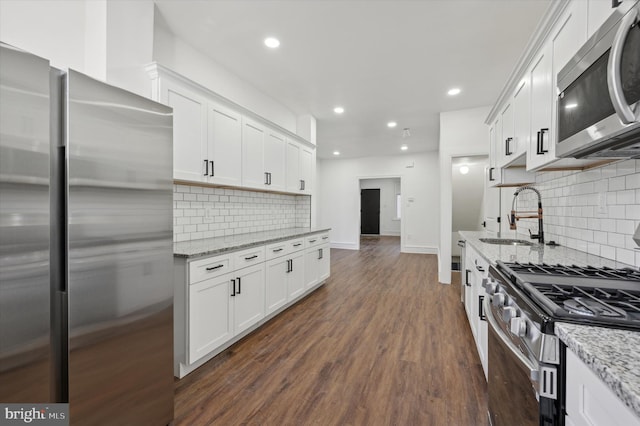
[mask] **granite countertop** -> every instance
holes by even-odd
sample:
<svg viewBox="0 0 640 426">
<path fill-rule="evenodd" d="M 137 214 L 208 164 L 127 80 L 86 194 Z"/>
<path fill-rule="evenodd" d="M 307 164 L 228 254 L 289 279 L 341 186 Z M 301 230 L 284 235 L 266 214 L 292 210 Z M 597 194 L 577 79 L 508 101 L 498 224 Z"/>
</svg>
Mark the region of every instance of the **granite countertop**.
<svg viewBox="0 0 640 426">
<path fill-rule="evenodd" d="M 218 254 L 222 253 L 280 241 L 301 236 L 309 235 L 328 231 L 332 228 L 289 228 L 285 229 L 258 232 L 195 240 L 174 243 L 174 256 L 190 258 Z"/>
<path fill-rule="evenodd" d="M 640 332 L 597 327 L 565 323 L 556 323 L 555 327 L 558 337 L 618 396 L 636 415 L 640 418 L 640 354 L 638 350 L 640 346 Z"/>
<path fill-rule="evenodd" d="M 539 264 L 543 263 L 550 264 L 566 264 L 584 266 L 620 268 L 631 266 L 625 264 L 577 250 L 562 246 L 553 246 L 543 245 L 536 242 L 531 246 L 519 245 L 502 245 L 483 243 L 479 238 L 505 238 L 528 239 L 527 237 L 510 232 L 506 235 L 498 233 L 483 231 L 458 231 L 461 237 L 489 262 L 494 264 L 499 260 L 505 262 L 529 262 Z"/>
</svg>

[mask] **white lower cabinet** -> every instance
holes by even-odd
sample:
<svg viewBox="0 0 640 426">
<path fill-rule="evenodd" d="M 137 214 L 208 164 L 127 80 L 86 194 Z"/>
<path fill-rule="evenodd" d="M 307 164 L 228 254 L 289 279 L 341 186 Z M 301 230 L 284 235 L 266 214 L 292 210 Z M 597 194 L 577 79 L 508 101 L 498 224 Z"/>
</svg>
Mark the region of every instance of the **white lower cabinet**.
<svg viewBox="0 0 640 426">
<path fill-rule="evenodd" d="M 292 252 L 287 252 L 287 255 L 271 260 L 266 263 L 266 293 L 265 302 L 267 315 L 277 311 L 284 306 L 290 301 L 295 299 L 304 293 L 305 289 L 305 283 L 304 279 L 305 273 L 304 252 L 300 250 Z"/>
<path fill-rule="evenodd" d="M 303 238 L 298 237 L 265 246 L 259 245 L 248 249 L 192 260 L 174 257 L 174 373 L 179 379 L 194 370 L 288 306 L 310 292 L 329 277 L 330 272 L 328 234 L 315 234 Z M 306 270 L 306 255 L 313 251 L 314 284 L 308 286 Z"/>
<path fill-rule="evenodd" d="M 465 273 L 461 284 L 465 286 L 465 308 L 484 373 L 486 379 L 488 372 L 488 325 L 485 318 L 484 305 L 484 298 L 487 297 L 484 287 L 482 285 L 483 279 L 488 276 L 489 263 L 476 251 L 468 243 L 465 248 Z"/>
<path fill-rule="evenodd" d="M 567 349 L 566 354 L 566 411 L 565 424 L 572 426 L 640 426 L 640 420 L 614 393 L 593 371 L 574 354 L 571 350 Z"/>
<path fill-rule="evenodd" d="M 188 362 L 193 363 L 225 342 L 233 336 L 233 304 L 230 297 L 232 284 L 232 273 L 212 278 L 189 286 L 189 299 L 188 322 L 189 326 L 188 351 Z"/>
<path fill-rule="evenodd" d="M 232 283 L 235 287 L 235 292 L 232 293 L 234 308 L 234 334 L 241 333 L 259 322 L 265 315 L 264 306 L 265 272 L 265 263 L 260 264 L 242 269 L 236 272 L 236 276 L 232 279 Z"/>
<path fill-rule="evenodd" d="M 288 293 L 287 290 L 287 282 L 286 278 L 289 267 L 289 259 L 280 257 L 266 262 L 266 276 L 265 299 L 265 307 L 267 315 L 272 313 L 278 310 L 282 307 L 286 305 Z"/>
</svg>

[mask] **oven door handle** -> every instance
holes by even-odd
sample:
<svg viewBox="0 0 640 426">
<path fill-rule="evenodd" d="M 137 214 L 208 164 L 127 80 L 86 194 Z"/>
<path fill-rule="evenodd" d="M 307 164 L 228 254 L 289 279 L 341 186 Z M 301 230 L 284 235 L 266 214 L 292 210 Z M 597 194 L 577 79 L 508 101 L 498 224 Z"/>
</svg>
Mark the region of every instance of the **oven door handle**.
<svg viewBox="0 0 640 426">
<path fill-rule="evenodd" d="M 607 67 L 607 80 L 610 98 L 618 116 L 624 125 L 628 125 L 639 121 L 632 108 L 627 103 L 623 92 L 620 72 L 622 56 L 624 45 L 630 30 L 638 18 L 638 8 L 633 7 L 623 18 L 613 41 Z"/>
<path fill-rule="evenodd" d="M 505 346 L 516 356 L 518 360 L 528 371 L 530 379 L 533 382 L 538 383 L 539 371 L 538 367 L 533 363 L 524 355 L 519 350 L 499 326 L 493 314 L 489 300 L 489 298 L 485 298 L 484 303 L 485 303 L 484 310 L 486 319 L 489 325 L 495 332 Z M 536 385 L 535 390 L 539 389 Z"/>
</svg>

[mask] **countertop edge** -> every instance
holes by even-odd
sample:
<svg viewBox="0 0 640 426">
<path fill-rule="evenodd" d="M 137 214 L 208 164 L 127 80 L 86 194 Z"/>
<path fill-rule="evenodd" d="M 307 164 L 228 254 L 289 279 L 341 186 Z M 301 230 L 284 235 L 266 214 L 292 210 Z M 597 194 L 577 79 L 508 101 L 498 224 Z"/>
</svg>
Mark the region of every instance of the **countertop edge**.
<svg viewBox="0 0 640 426">
<path fill-rule="evenodd" d="M 173 254 L 174 258 L 180 258 L 188 260 L 236 251 L 262 245 L 274 243 L 287 240 L 298 237 L 316 234 L 329 231 L 332 229 L 330 228 L 317 228 L 311 230 L 294 232 L 285 236 L 278 236 L 255 240 L 231 245 L 220 248 L 206 250 L 194 254 L 178 253 Z M 250 234 L 239 234 L 249 236 Z"/>
<path fill-rule="evenodd" d="M 636 416 L 640 417 L 640 394 L 630 386 L 629 381 L 621 377 L 614 371 L 607 361 L 595 354 L 590 350 L 588 342 L 583 342 L 577 335 L 579 331 L 571 330 L 577 328 L 582 330 L 593 329 L 593 333 L 615 333 L 616 330 L 590 326 L 561 323 L 556 323 L 556 332 L 558 336 L 576 356 L 586 364 L 596 375 Z M 640 341 L 640 333 L 638 333 L 638 338 Z M 603 341 L 600 337 L 597 341 Z M 636 362 L 640 362 L 639 356 Z"/>
</svg>

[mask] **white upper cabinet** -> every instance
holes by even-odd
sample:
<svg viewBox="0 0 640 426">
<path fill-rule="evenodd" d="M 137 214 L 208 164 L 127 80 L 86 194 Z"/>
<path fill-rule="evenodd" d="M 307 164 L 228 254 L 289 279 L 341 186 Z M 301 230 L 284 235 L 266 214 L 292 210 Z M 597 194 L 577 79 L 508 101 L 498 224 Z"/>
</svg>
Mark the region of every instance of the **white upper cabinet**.
<svg viewBox="0 0 640 426">
<path fill-rule="evenodd" d="M 509 155 L 506 164 L 510 164 L 519 159 L 522 159 L 522 164 L 525 163 L 523 156 L 528 151 L 530 134 L 530 106 L 531 102 L 530 89 L 530 82 L 528 74 L 521 82 L 514 93 L 513 102 L 513 139 L 509 144 Z"/>
<path fill-rule="evenodd" d="M 157 64 L 146 67 L 151 77 L 153 99 L 174 108 L 173 137 L 174 155 L 174 179 L 191 182 L 302 194 L 311 194 L 312 180 L 315 168 L 315 150 L 292 133 L 289 137 L 285 128 L 276 132 L 277 126 L 238 105 L 221 97 L 178 74 Z"/>
<path fill-rule="evenodd" d="M 302 182 L 302 189 L 301 193 L 306 194 L 311 194 L 312 190 L 315 159 L 315 150 L 306 146 L 302 146 L 300 152 L 300 178 Z"/>
<path fill-rule="evenodd" d="M 501 120 L 500 120 L 502 127 L 501 138 L 497 144 L 497 149 L 499 153 L 499 166 L 502 167 L 508 163 L 513 157 L 514 124 L 513 117 L 513 108 L 511 103 L 507 103 L 504 107 L 501 113 Z"/>
<path fill-rule="evenodd" d="M 242 136 L 241 115 L 220 104 L 213 102 L 209 102 L 208 119 L 208 154 L 205 159 L 209 164 L 204 168 L 207 173 L 209 183 L 240 186 L 241 182 L 241 169 Z"/>
<path fill-rule="evenodd" d="M 549 48 L 549 43 L 547 43 L 535 60 L 529 76 L 531 83 L 530 137 L 529 135 L 530 146 L 527 152 L 527 170 L 535 169 L 548 162 L 551 157 L 549 151 L 551 131 L 552 97 L 552 85 L 551 78 L 552 66 Z"/>
<path fill-rule="evenodd" d="M 264 170 L 264 156 L 265 130 L 263 126 L 256 122 L 245 117 L 242 124 L 242 187 L 262 189 L 268 182 L 268 177 Z"/>
<path fill-rule="evenodd" d="M 556 138 L 556 99 L 558 94 L 557 87 L 557 75 L 585 42 L 587 34 L 586 2 L 577 0 L 571 2 L 553 28 L 539 58 L 539 62 L 535 65 L 531 74 L 532 82 L 532 111 L 530 151 L 532 151 L 527 162 L 527 168 L 537 170 L 556 162 L 555 148 Z M 555 167 L 572 166 L 579 167 L 591 161 L 585 160 L 566 159 L 562 164 L 556 164 Z"/>
<path fill-rule="evenodd" d="M 285 191 L 285 158 L 286 140 L 284 136 L 276 131 L 268 130 L 267 133 L 264 144 L 264 170 L 268 178 L 267 188 L 274 191 Z"/>
<path fill-rule="evenodd" d="M 199 182 L 205 181 L 203 160 L 206 156 L 207 148 L 207 108 L 206 99 L 166 78 L 162 83 L 159 101 L 173 108 L 173 145 L 174 179 Z"/>
<path fill-rule="evenodd" d="M 288 140 L 286 148 L 286 191 L 300 193 L 302 190 L 302 183 L 300 177 L 300 152 L 301 148 L 299 144 L 294 141 Z"/>
</svg>

